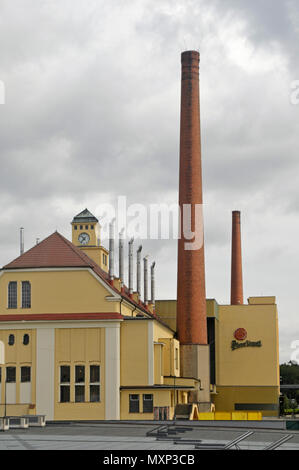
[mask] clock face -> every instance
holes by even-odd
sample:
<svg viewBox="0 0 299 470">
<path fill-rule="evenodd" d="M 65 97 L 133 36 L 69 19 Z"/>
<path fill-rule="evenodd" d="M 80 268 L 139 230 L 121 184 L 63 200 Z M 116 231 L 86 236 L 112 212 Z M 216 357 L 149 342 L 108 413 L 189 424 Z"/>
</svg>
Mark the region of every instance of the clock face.
<svg viewBox="0 0 299 470">
<path fill-rule="evenodd" d="M 80 243 L 80 244 L 84 245 L 88 244 L 88 243 L 90 239 L 89 235 L 86 233 L 81 233 L 78 238 L 78 240 Z"/>
</svg>

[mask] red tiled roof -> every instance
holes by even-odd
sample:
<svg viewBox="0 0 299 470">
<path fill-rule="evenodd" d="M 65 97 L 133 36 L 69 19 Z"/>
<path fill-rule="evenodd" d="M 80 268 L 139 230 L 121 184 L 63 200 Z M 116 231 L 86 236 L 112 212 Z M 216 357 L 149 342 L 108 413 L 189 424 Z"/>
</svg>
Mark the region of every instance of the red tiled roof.
<svg viewBox="0 0 299 470">
<path fill-rule="evenodd" d="M 90 266 L 90 257 L 83 257 L 84 253 L 76 247 L 60 234 L 55 232 L 38 244 L 5 266 L 4 269 L 24 268 L 69 267 L 86 267 Z"/>
<path fill-rule="evenodd" d="M 110 284 L 108 273 L 101 269 L 100 266 L 87 255 L 59 233 L 57 231 L 11 262 L 4 266 L 3 269 L 25 269 L 36 268 L 89 267 L 117 294 L 121 296 L 144 312 L 150 317 L 160 321 L 158 317 L 150 312 L 141 304 L 136 303 L 129 295 L 129 292 L 125 285 L 122 293 Z"/>
</svg>

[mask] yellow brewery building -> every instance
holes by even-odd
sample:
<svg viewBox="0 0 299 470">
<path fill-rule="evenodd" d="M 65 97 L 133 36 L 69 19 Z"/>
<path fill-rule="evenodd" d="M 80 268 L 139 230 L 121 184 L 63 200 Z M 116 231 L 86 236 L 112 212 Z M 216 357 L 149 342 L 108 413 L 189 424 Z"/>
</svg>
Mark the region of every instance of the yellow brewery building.
<svg viewBox="0 0 299 470">
<path fill-rule="evenodd" d="M 1 366 L 0 414 L 11 416 L 34 414 L 46 415 L 46 420 L 107 420 L 172 419 L 176 408 L 188 403 L 190 394 L 202 390 L 201 377 L 182 377 L 180 365 L 180 344 L 176 337 L 176 301 L 159 301 L 141 300 L 140 293 L 130 291 L 121 279 L 109 274 L 109 252 L 100 245 L 98 220 L 86 209 L 72 220 L 72 243 L 56 232 L 5 266 L 0 273 L 0 340 L 5 344 L 5 365 Z M 207 300 L 209 342 L 210 346 L 210 408 L 214 405 L 219 411 L 257 410 L 268 416 L 277 416 L 279 390 L 277 313 L 275 298 L 250 298 L 248 305 L 219 306 L 215 300 Z M 247 334 L 244 338 L 234 336 L 237 330 Z M 137 274 L 140 261 L 140 248 L 137 253 Z"/>
</svg>

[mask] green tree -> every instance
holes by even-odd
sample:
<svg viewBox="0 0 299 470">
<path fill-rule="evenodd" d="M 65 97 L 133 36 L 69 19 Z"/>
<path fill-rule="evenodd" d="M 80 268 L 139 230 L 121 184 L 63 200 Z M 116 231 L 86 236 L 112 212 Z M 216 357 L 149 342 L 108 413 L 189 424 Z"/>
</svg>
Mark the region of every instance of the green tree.
<svg viewBox="0 0 299 470">
<path fill-rule="evenodd" d="M 280 365 L 280 370 L 281 384 L 299 384 L 299 366 L 297 363 L 290 361 L 290 362 L 283 364 Z M 295 398 L 296 394 L 295 395 L 293 398 Z"/>
</svg>

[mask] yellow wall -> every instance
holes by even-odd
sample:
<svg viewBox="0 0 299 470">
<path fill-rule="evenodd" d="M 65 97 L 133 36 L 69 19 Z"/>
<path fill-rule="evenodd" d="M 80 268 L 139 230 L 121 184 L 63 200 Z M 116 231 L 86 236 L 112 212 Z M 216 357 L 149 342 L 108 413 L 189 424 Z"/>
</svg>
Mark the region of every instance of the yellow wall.
<svg viewBox="0 0 299 470">
<path fill-rule="evenodd" d="M 155 304 L 156 313 L 161 319 L 167 325 L 175 332 L 177 328 L 176 322 L 177 306 L 177 300 L 157 300 Z M 214 317 L 218 318 L 218 305 L 215 299 L 207 299 L 207 317 Z"/>
<path fill-rule="evenodd" d="M 94 261 L 106 272 L 108 272 L 109 268 L 109 252 L 103 247 L 102 246 L 98 247 L 93 247 L 86 245 L 78 247 L 88 256 Z"/>
<path fill-rule="evenodd" d="M 120 337 L 121 365 L 121 374 L 120 381 L 121 385 L 148 385 L 148 322 L 152 320 L 129 320 L 123 322 L 121 325 Z"/>
<path fill-rule="evenodd" d="M 157 300 L 155 304 L 155 307 L 156 313 L 161 319 L 164 322 L 173 330 L 176 331 L 176 300 Z"/>
<path fill-rule="evenodd" d="M 82 246 L 78 240 L 79 235 L 82 233 L 86 233 L 88 234 L 90 238 L 89 245 L 92 246 L 98 246 L 100 241 L 100 227 L 99 223 L 94 222 L 90 222 L 82 223 L 84 222 L 76 223 L 78 222 L 74 222 L 70 225 L 72 225 L 72 243 L 76 246 L 80 247 Z M 75 231 L 75 227 L 76 225 L 77 229 Z M 81 226 L 84 228 L 80 229 L 80 227 Z M 93 226 L 93 229 L 91 229 L 91 226 Z M 85 227 L 88 226 L 88 228 Z"/>
<path fill-rule="evenodd" d="M 235 411 L 235 403 L 248 404 L 274 404 L 278 405 L 279 395 L 279 387 L 225 387 L 217 386 L 217 394 L 212 396 L 213 402 L 215 403 L 216 411 Z M 278 416 L 278 410 L 257 410 L 261 411 L 263 416 Z M 253 411 L 251 409 L 243 411 Z"/>
<path fill-rule="evenodd" d="M 157 384 L 163 384 L 164 380 L 163 379 L 163 351 L 164 347 L 162 343 L 158 344 L 156 344 L 158 343 L 154 344 L 154 383 Z"/>
<path fill-rule="evenodd" d="M 98 420 L 105 419 L 105 328 L 89 328 L 71 329 L 67 328 L 65 329 L 55 329 L 55 376 L 54 380 L 55 386 L 55 420 L 85 420 L 83 419 Z M 60 365 L 67 365 L 71 366 L 71 374 L 70 403 L 59 403 L 60 392 L 59 388 L 60 376 Z M 96 403 L 89 402 L 89 365 L 100 365 L 100 402 Z M 74 390 L 75 378 L 75 365 L 85 365 L 85 403 L 75 403 L 75 394 Z"/>
<path fill-rule="evenodd" d="M 216 384 L 222 386 L 226 385 L 235 386 L 279 386 L 278 336 L 277 310 L 275 305 L 240 305 L 238 306 L 219 306 L 219 322 L 217 326 L 216 337 Z M 231 348 L 232 341 L 235 340 L 234 333 L 238 328 L 245 328 L 247 332 L 247 340 L 254 342 L 261 341 L 262 347 L 249 347 L 233 350 Z"/>
<path fill-rule="evenodd" d="M 179 342 L 175 339 L 171 338 L 161 338 L 159 341 L 164 344 L 163 351 L 163 376 L 180 376 L 179 357 L 180 357 Z"/>
<path fill-rule="evenodd" d="M 171 394 L 174 393 L 170 390 L 139 389 L 135 390 L 121 390 L 121 420 L 154 420 L 154 413 L 143 413 L 143 394 L 153 394 L 153 407 L 169 407 L 170 411 L 170 416 L 172 419 L 173 411 L 173 407 L 171 407 Z M 139 399 L 140 413 L 129 413 L 129 394 L 139 394 Z"/>
<path fill-rule="evenodd" d="M 89 271 L 56 271 L 12 272 L 6 271 L 0 278 L 0 314 L 9 315 L 18 313 L 23 314 L 75 313 L 119 312 L 119 302 L 107 302 L 104 297 L 112 295 Z M 28 309 L 21 309 L 21 281 L 30 281 L 31 285 L 32 308 Z M 18 309 L 7 309 L 8 302 L 7 295 L 9 281 L 18 281 Z"/>
<path fill-rule="evenodd" d="M 163 325 L 157 321 L 155 321 L 154 324 L 154 333 L 153 331 L 154 337 L 154 341 L 159 341 L 159 338 L 173 338 L 174 334 L 175 333 L 168 328 L 168 327 Z"/>
<path fill-rule="evenodd" d="M 0 416 L 3 416 L 4 412 L 5 382 L 5 367 L 9 367 L 11 366 L 16 367 L 16 405 L 7 405 L 7 414 L 13 415 L 30 414 L 29 407 L 30 404 L 35 404 L 36 400 L 35 388 L 36 366 L 36 333 L 34 329 L 25 329 L 23 330 L 0 330 L 0 341 L 3 341 L 5 348 L 5 366 L 0 366 L 1 370 L 1 395 Z M 20 404 L 20 375 L 22 366 L 31 366 L 31 401 L 27 404 Z M 13 346 L 8 345 L 8 339 L 10 334 L 15 335 L 15 342 Z M 29 334 L 29 345 L 23 345 L 23 338 L 24 334 Z"/>
</svg>

